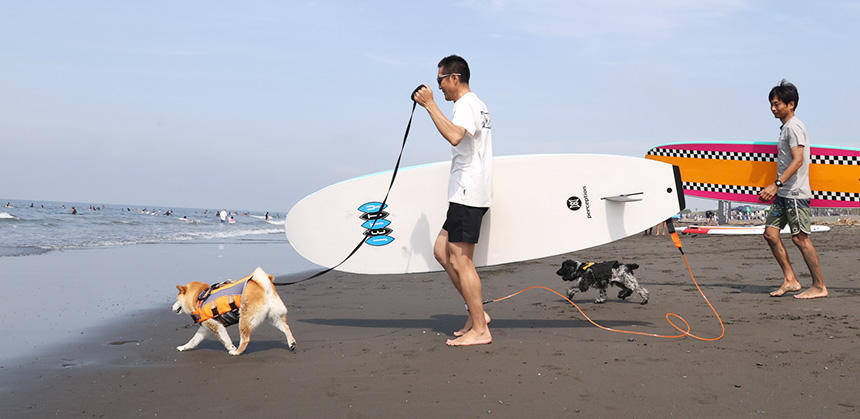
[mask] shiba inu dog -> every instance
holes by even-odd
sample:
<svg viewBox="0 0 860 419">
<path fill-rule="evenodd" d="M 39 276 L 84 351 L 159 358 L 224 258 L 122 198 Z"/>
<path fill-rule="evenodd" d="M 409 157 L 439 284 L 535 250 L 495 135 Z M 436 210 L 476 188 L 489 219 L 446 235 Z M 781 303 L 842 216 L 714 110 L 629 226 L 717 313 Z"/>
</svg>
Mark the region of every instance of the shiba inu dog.
<svg viewBox="0 0 860 419">
<path fill-rule="evenodd" d="M 197 331 L 187 343 L 176 348 L 180 351 L 193 350 L 204 338 L 210 332 L 219 339 L 231 355 L 241 355 L 248 345 L 251 332 L 265 320 L 268 320 L 285 335 L 288 346 L 291 351 L 295 350 L 296 342 L 287 323 L 287 308 L 275 290 L 273 284 L 274 277 L 265 273 L 259 266 L 252 274 L 238 281 L 227 281 L 214 285 L 193 281 L 185 285 L 177 285 L 178 292 L 177 299 L 172 308 L 176 312 L 189 314 L 200 326 Z M 225 328 L 235 323 L 239 323 L 240 339 L 239 347 L 235 347 Z"/>
</svg>

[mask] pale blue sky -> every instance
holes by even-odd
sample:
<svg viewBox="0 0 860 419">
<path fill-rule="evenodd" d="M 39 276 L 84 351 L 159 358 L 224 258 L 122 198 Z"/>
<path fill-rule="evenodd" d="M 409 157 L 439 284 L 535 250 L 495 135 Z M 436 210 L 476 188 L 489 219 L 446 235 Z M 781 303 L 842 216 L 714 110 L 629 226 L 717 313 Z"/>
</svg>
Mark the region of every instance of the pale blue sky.
<svg viewBox="0 0 860 419">
<path fill-rule="evenodd" d="M 495 155 L 546 153 L 604 153 L 641 156 L 653 145 L 686 140 L 775 140 L 779 126 L 768 110 L 767 92 L 783 76 L 799 86 L 798 116 L 807 124 L 813 144 L 859 147 L 860 122 L 851 105 L 860 95 L 859 4 L 848 1 L 655 0 L 649 1 L 439 1 L 429 2 L 312 1 L 308 2 L 158 1 L 121 2 L 65 1 L 7 2 L 0 21 L 0 198 L 286 211 L 303 196 L 337 181 L 392 168 L 410 109 L 409 93 L 421 82 L 435 87 L 436 62 L 452 52 L 466 57 L 472 69 L 472 88 L 488 105 L 493 118 Z M 446 160 L 451 152 L 420 107 L 403 161 L 406 165 Z M 450 117 L 451 105 L 443 102 L 442 108 Z"/>
</svg>

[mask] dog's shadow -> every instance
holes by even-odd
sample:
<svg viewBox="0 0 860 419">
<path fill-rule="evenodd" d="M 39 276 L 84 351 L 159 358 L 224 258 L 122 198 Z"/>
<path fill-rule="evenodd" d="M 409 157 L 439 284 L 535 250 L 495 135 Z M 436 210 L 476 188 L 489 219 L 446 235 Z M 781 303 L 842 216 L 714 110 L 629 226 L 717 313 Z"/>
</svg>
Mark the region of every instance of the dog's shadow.
<svg viewBox="0 0 860 419">
<path fill-rule="evenodd" d="M 271 350 L 289 350 L 284 339 L 269 339 L 253 339 L 253 335 L 251 342 L 243 353 L 243 355 L 247 355 L 259 352 L 263 352 Z M 207 339 L 200 343 L 197 347 L 185 353 L 196 353 L 201 352 L 205 353 L 211 351 L 227 355 L 227 352 L 223 345 L 219 340 Z M 238 342 L 235 340 L 232 342 L 238 346 Z"/>
<path fill-rule="evenodd" d="M 448 333 L 462 326 L 465 319 L 464 315 L 438 314 L 423 319 L 362 319 L 354 318 L 302 319 L 297 321 L 319 325 L 341 327 L 396 329 L 425 329 L 440 333 Z M 494 317 L 491 324 L 492 328 L 507 329 L 533 329 L 593 327 L 587 320 L 581 319 L 508 319 Z M 627 320 L 605 320 L 600 323 L 606 327 L 644 326 L 652 325 L 650 322 Z"/>
</svg>

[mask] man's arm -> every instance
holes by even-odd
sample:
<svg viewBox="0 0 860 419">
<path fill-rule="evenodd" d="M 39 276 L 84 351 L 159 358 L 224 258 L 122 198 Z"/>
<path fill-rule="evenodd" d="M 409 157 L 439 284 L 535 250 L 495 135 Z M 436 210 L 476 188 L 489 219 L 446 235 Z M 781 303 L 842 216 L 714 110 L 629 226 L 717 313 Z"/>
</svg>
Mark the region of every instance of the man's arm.
<svg viewBox="0 0 860 419">
<path fill-rule="evenodd" d="M 464 137 L 466 133 L 466 129 L 462 127 L 455 125 L 443 114 L 434 101 L 432 90 L 425 85 L 415 93 L 413 99 L 420 105 L 426 109 L 440 134 L 453 146 L 457 146 Z"/>
<path fill-rule="evenodd" d="M 784 183 L 789 180 L 803 164 L 804 150 L 804 146 L 796 146 L 791 148 L 792 156 L 792 160 L 789 164 L 786 169 L 777 179 Z M 767 202 L 771 200 L 779 190 L 774 181 L 760 192 L 760 200 Z"/>
</svg>

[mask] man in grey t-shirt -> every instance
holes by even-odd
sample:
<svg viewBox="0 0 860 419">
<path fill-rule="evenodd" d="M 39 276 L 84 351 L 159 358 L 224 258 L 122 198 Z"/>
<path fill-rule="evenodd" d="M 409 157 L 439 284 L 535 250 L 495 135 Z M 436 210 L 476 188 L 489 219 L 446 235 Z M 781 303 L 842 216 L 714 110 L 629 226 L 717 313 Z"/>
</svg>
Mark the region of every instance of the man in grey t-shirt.
<svg viewBox="0 0 860 419">
<path fill-rule="evenodd" d="M 817 252 L 809 238 L 811 220 L 810 201 L 812 196 L 809 178 L 810 154 L 808 137 L 805 126 L 795 115 L 795 111 L 799 97 L 795 86 L 784 80 L 770 91 L 769 98 L 773 115 L 783 123 L 779 137 L 776 180 L 761 191 L 759 199 L 765 202 L 773 201 L 767 216 L 764 237 L 768 243 L 784 275 L 783 282 L 779 288 L 769 294 L 774 297 L 781 297 L 787 292 L 800 291 L 802 287 L 797 279 L 779 235 L 781 231 L 787 224 L 790 228 L 793 242 L 800 249 L 812 277 L 812 285 L 806 290 L 793 296 L 798 299 L 825 298 L 829 294 L 824 283 Z"/>
</svg>

